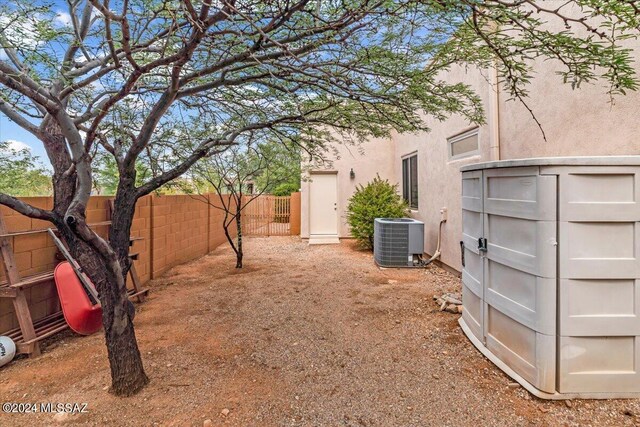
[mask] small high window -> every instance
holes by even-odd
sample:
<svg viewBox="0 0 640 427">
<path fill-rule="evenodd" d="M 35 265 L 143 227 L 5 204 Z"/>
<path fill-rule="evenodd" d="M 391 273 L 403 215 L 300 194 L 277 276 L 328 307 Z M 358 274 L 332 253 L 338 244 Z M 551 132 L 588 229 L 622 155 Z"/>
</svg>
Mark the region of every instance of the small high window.
<svg viewBox="0 0 640 427">
<path fill-rule="evenodd" d="M 449 150 L 449 157 L 451 160 L 455 160 L 475 155 L 479 153 L 479 128 L 476 127 L 447 139 Z"/>
<path fill-rule="evenodd" d="M 417 153 L 402 159 L 402 168 L 403 184 L 402 182 L 403 197 L 412 209 L 418 209 L 418 178 Z"/>
</svg>

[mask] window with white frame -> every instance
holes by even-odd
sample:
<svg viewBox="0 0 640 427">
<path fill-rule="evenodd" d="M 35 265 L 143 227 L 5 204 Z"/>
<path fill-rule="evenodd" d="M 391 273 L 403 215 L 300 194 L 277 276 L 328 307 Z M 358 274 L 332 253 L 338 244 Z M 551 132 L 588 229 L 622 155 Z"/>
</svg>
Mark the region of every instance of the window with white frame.
<svg viewBox="0 0 640 427">
<path fill-rule="evenodd" d="M 479 127 L 474 128 L 454 136 L 447 139 L 449 152 L 449 158 L 453 160 L 469 157 L 479 153 Z"/>
<path fill-rule="evenodd" d="M 412 209 L 418 209 L 418 192 L 417 153 L 403 158 L 402 161 L 402 183 L 403 197 Z"/>
</svg>

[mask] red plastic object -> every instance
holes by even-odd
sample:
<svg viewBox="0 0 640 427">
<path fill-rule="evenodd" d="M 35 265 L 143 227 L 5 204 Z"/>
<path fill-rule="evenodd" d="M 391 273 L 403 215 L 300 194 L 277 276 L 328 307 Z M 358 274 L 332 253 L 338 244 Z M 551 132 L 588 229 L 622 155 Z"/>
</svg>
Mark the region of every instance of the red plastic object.
<svg viewBox="0 0 640 427">
<path fill-rule="evenodd" d="M 102 325 L 102 309 L 99 304 L 94 306 L 89 299 L 81 283 L 71 265 L 66 261 L 61 263 L 55 268 L 54 277 L 64 317 L 71 329 L 75 332 L 82 335 L 89 335 L 94 333 L 101 329 Z"/>
</svg>

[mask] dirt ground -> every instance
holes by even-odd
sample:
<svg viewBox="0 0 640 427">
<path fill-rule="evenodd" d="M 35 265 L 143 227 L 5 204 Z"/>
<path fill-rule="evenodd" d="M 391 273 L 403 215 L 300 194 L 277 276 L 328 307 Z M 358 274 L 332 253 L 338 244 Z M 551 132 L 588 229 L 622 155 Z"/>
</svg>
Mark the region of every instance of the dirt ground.
<svg viewBox="0 0 640 427">
<path fill-rule="evenodd" d="M 459 289 L 459 280 L 441 269 L 378 269 L 370 253 L 358 251 L 351 241 L 333 246 L 308 246 L 297 238 L 248 238 L 245 268 L 236 271 L 231 251 L 225 246 L 200 259 L 174 269 L 149 285 L 153 289 L 147 302 L 137 308 L 136 331 L 151 384 L 135 397 L 117 398 L 108 393 L 109 378 L 106 352 L 101 334 L 83 338 L 65 333 L 48 342 L 41 358 L 17 360 L 0 370 L 0 402 L 67 402 L 88 404 L 88 413 L 60 419 L 51 414 L 0 414 L 0 425 L 132 425 L 202 425 L 208 419 L 212 425 L 255 426 L 597 426 L 639 425 L 640 404 L 637 400 L 549 402 L 532 397 L 520 387 L 510 387 L 511 380 L 488 361 L 466 340 L 457 323 L 458 315 L 438 311 L 431 296 Z"/>
</svg>

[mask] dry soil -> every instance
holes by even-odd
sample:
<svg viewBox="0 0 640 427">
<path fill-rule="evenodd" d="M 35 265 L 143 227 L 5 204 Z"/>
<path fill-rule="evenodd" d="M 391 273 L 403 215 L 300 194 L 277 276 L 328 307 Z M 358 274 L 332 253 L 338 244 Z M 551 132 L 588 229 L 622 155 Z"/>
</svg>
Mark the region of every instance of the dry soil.
<svg viewBox="0 0 640 427">
<path fill-rule="evenodd" d="M 640 404 L 636 400 L 549 402 L 532 397 L 489 362 L 468 342 L 457 324 L 458 315 L 438 311 L 432 295 L 459 291 L 459 279 L 436 267 L 421 269 L 381 269 L 375 266 L 370 253 L 357 250 L 352 241 L 333 246 L 309 246 L 295 237 L 247 239 L 245 267 L 237 271 L 231 251 L 225 246 L 200 259 L 178 267 L 149 285 L 152 290 L 148 301 L 137 307 L 136 330 L 150 384 L 135 397 L 119 398 L 108 393 L 109 374 L 102 334 L 86 337 L 64 333 L 47 342 L 41 358 L 18 359 L 0 370 L 0 402 L 87 402 L 88 413 L 64 417 L 47 414 L 0 414 L 0 425 L 132 425 L 203 425 L 207 419 L 213 425 L 256 426 L 587 426 L 637 425 L 640 420 Z"/>
</svg>

